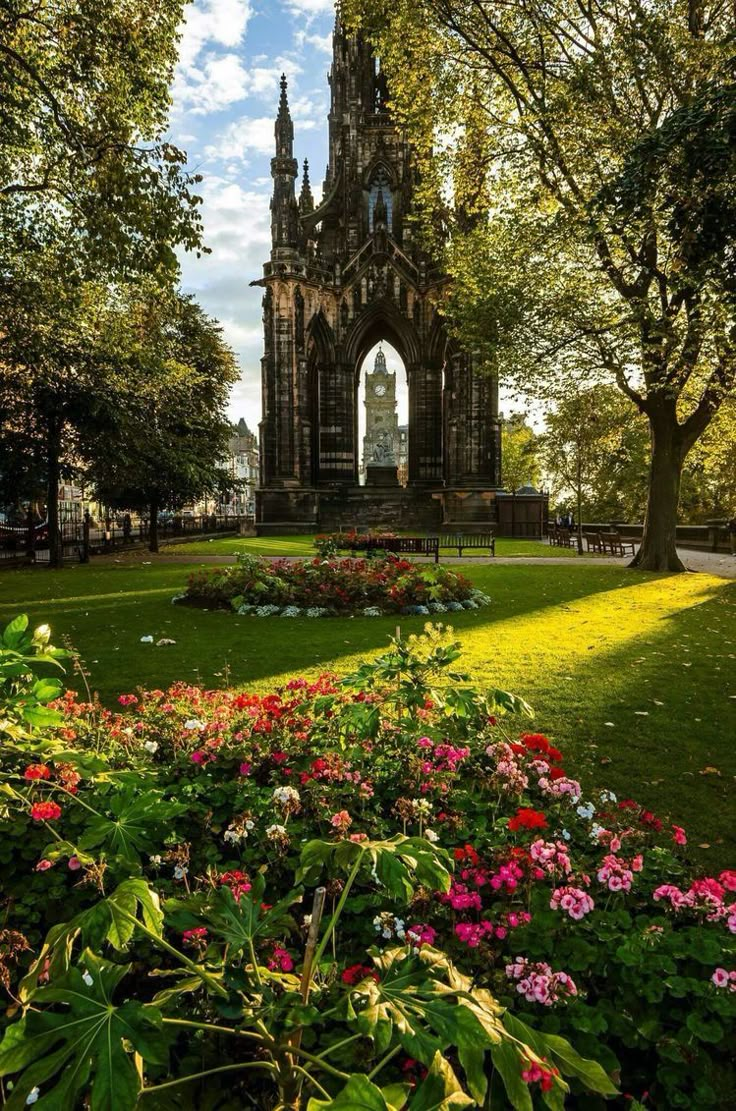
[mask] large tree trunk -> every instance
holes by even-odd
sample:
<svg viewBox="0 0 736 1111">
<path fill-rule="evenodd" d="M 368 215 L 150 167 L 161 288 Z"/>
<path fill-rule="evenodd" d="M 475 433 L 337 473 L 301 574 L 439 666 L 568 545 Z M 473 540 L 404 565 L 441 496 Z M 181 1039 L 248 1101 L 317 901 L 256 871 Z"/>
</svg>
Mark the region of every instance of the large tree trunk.
<svg viewBox="0 0 736 1111">
<path fill-rule="evenodd" d="M 631 565 L 639 570 L 681 572 L 687 570 L 678 555 L 676 547 L 676 535 L 681 477 L 684 455 L 680 441 L 679 428 L 674 404 L 667 403 L 649 414 L 652 451 L 647 507 L 642 544 Z"/>
<path fill-rule="evenodd" d="M 53 416 L 48 420 L 47 433 L 47 516 L 49 543 L 49 567 L 53 569 L 63 568 L 63 545 L 60 532 L 59 509 L 60 455 L 60 426 L 58 420 Z"/>
<path fill-rule="evenodd" d="M 159 515 L 160 503 L 158 497 L 152 497 L 149 508 L 149 551 L 152 553 L 159 553 L 159 548 L 158 517 Z"/>
</svg>

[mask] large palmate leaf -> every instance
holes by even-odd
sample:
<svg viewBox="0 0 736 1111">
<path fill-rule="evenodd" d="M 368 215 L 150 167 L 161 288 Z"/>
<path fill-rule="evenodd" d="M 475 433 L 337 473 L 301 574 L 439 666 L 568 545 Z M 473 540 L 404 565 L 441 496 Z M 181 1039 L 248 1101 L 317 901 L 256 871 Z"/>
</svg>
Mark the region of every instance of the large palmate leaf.
<svg viewBox="0 0 736 1111">
<path fill-rule="evenodd" d="M 263 898 L 265 887 L 265 879 L 261 874 L 254 879 L 251 891 L 236 899 L 229 887 L 223 885 L 216 892 L 204 914 L 210 933 L 225 939 L 231 958 L 247 951 L 256 939 L 283 935 L 285 929 L 294 928 L 294 923 L 287 911 L 300 897 L 300 891 L 293 891 L 277 904 L 267 910 L 263 910 Z"/>
<path fill-rule="evenodd" d="M 373 1039 L 377 1053 L 384 1053 L 395 1037 L 407 1053 L 429 1067 L 437 1054 L 452 1046 L 483 1050 L 498 1042 L 502 1029 L 498 1017 L 498 1007 L 489 995 L 493 1010 L 488 1005 L 484 993 L 479 992 L 473 1001 L 464 999 L 464 992 L 437 978 L 449 964 L 443 956 L 426 946 L 419 954 L 412 954 L 410 950 L 393 948 L 373 956 L 380 978 L 378 982 L 369 979 L 364 981 L 356 998 L 355 1023 L 360 1032 Z"/>
<path fill-rule="evenodd" d="M 533 1029 L 507 1011 L 503 1017 L 504 1027 L 518 1040 L 530 1046 L 535 1054 L 553 1064 L 565 1076 L 575 1077 L 589 1091 L 605 1096 L 614 1096 L 620 1093 L 606 1072 L 598 1062 L 581 1057 L 567 1040 L 557 1035 L 542 1033 Z"/>
<path fill-rule="evenodd" d="M 361 858 L 364 866 L 387 890 L 392 897 L 407 902 L 418 885 L 437 891 L 448 891 L 450 884 L 450 874 L 446 865 L 449 860 L 447 852 L 433 845 L 424 838 L 413 838 L 399 835 L 387 841 L 369 841 L 357 843 L 347 840 L 337 842 L 309 841 L 302 850 L 298 880 L 316 881 L 323 867 L 330 867 L 349 873 Z"/>
<path fill-rule="evenodd" d="M 118 1007 L 112 1001 L 115 990 L 129 971 L 129 966 L 114 966 L 85 949 L 78 967 L 70 968 L 63 978 L 35 992 L 33 1008 L 17 1023 L 8 1028 L 0 1046 L 0 1077 L 17 1076 L 5 1107 L 10 1111 L 24 1107 L 32 1090 L 41 1089 L 36 1104 L 39 1111 L 68 1111 L 81 1105 L 82 1096 L 89 1094 L 91 1111 L 131 1111 L 137 1104 L 141 1081 L 131 1050 L 150 1063 L 166 1064 L 167 1042 L 158 1008 L 128 1000 Z"/>
<path fill-rule="evenodd" d="M 167 832 L 165 828 L 170 819 L 186 811 L 186 804 L 164 799 L 159 791 L 136 792 L 135 788 L 131 787 L 109 797 L 108 806 L 111 816 L 94 816 L 80 839 L 80 849 L 85 850 L 102 847 L 110 854 L 117 855 L 128 861 L 138 863 L 140 858 L 140 852 L 149 850 L 160 842 L 162 836 Z"/>
<path fill-rule="evenodd" d="M 399 1111 L 405 1102 L 405 1091 L 402 1085 L 391 1086 L 393 1088 L 383 1090 L 371 1082 L 366 1075 L 356 1074 L 351 1076 L 344 1088 L 331 1100 L 310 1099 L 307 1105 L 307 1111 Z M 399 1096 L 400 1102 L 391 1102 L 392 1096 Z"/>
<path fill-rule="evenodd" d="M 39 971 L 55 979 L 65 974 L 70 966 L 74 947 L 77 942 L 99 952 L 104 944 L 108 943 L 117 951 L 125 950 L 135 931 L 137 921 L 141 921 L 146 928 L 160 937 L 162 930 L 163 918 L 157 894 L 143 880 L 133 878 L 123 882 L 107 897 L 65 923 L 61 923 L 50 930 L 38 958 L 20 985 L 20 997 L 25 1000 L 36 994 Z"/>
<path fill-rule="evenodd" d="M 409 1104 L 408 1111 L 447 1111 L 469 1107 L 475 1104 L 473 1097 L 464 1092 L 448 1061 L 438 1052 L 433 1060 L 426 1076 L 415 1092 Z"/>
</svg>

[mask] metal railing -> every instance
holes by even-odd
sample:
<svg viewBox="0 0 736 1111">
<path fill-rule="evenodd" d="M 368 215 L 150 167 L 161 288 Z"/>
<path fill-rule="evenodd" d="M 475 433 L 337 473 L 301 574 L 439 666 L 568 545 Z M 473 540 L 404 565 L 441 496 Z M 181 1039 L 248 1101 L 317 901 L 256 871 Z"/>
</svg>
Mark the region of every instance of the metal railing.
<svg viewBox="0 0 736 1111">
<path fill-rule="evenodd" d="M 59 524 L 59 536 L 64 562 L 87 562 L 91 556 L 148 544 L 149 537 L 149 521 L 145 518 L 124 516 L 111 518 L 101 521 L 89 518 L 82 521 L 66 521 Z M 205 535 L 240 533 L 242 527 L 253 523 L 249 517 L 216 514 L 195 516 L 181 514 L 161 515 L 158 525 L 158 536 L 161 543 Z M 44 564 L 50 561 L 49 529 L 46 521 L 22 526 L 0 525 L 0 563 L 22 562 Z"/>
</svg>

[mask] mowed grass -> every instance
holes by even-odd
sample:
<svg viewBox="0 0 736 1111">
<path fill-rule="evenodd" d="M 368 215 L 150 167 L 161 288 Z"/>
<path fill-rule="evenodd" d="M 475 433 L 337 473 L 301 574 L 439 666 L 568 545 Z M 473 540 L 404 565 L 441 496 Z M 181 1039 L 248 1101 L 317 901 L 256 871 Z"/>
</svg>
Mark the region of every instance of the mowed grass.
<svg viewBox="0 0 736 1111">
<path fill-rule="evenodd" d="M 714 866 L 736 865 L 736 832 L 733 801 L 736 770 L 736 584 L 705 575 L 651 576 L 608 565 L 593 566 L 568 562 L 555 565 L 467 564 L 466 573 L 494 598 L 491 608 L 451 616 L 464 650 L 463 665 L 478 685 L 496 685 L 524 696 L 536 708 L 535 728 L 548 732 L 570 757 L 570 766 L 588 784 L 608 785 L 622 796 L 631 796 L 689 828 L 693 848 Z M 343 673 L 384 649 L 398 619 L 262 620 L 172 606 L 171 597 L 183 587 L 190 567 L 180 564 L 74 566 L 62 572 L 19 570 L 0 573 L 0 622 L 21 611 L 52 625 L 56 643 L 66 636 L 79 649 L 91 674 L 91 686 L 111 705 L 118 694 L 140 686 L 163 687 L 178 679 L 214 686 L 273 687 L 289 676 L 329 669 Z M 160 648 L 139 643 L 142 635 L 175 639 L 176 645 Z M 400 618 L 404 632 L 421 631 L 424 618 Z"/>
<path fill-rule="evenodd" d="M 169 553 L 177 556 L 188 555 L 194 556 L 233 555 L 243 552 L 258 556 L 302 556 L 307 557 L 315 555 L 314 536 L 302 536 L 256 537 L 234 537 L 167 544 L 162 549 L 163 556 Z M 498 557 L 576 557 L 576 551 L 569 549 L 552 548 L 544 542 L 499 538 L 496 542 L 496 553 Z M 475 551 L 467 551 L 464 558 L 474 556 L 488 556 L 487 550 Z M 456 551 L 443 548 L 441 555 L 447 557 L 458 555 Z"/>
</svg>

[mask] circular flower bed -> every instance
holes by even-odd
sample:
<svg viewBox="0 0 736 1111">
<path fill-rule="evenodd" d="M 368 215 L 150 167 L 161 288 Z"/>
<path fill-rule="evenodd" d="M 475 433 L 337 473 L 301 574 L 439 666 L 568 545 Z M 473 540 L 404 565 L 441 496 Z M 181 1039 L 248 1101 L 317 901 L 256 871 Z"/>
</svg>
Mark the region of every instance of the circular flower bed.
<svg viewBox="0 0 736 1111">
<path fill-rule="evenodd" d="M 456 668 L 459 647 L 431 626 L 423 637 L 394 641 L 388 653 L 347 679 L 294 680 L 271 694 L 208 692 L 187 685 L 121 696 L 119 713 L 63 697 L 38 735 L 24 737 L 20 720 L 33 699 L 24 695 L 3 754 L 5 928 L 0 936 L 3 982 L 15 998 L 0 1055 L 11 1111 L 41 1097 L 51 1106 L 104 1105 L 114 1075 L 117 1108 L 134 1108 L 141 1092 L 179 1095 L 183 1106 L 238 1105 L 337 1108 L 515 1107 L 614 1106 L 728 1107 L 734 1088 L 732 1067 L 736 1010 L 736 870 L 705 876 L 688 863 L 686 831 L 628 799 L 582 787 L 557 745 L 523 724 L 526 704 L 504 691 L 478 692 Z"/>
<path fill-rule="evenodd" d="M 377 617 L 385 614 L 426 615 L 451 613 L 477 609 L 490 603 L 490 599 L 461 574 L 447 567 L 417 564 L 391 556 L 363 559 L 266 560 L 240 554 L 236 565 L 212 570 L 201 570 L 190 576 L 186 593 L 175 601 L 196 605 L 229 608 L 240 614 L 259 617 L 312 618 L 335 616 Z"/>
</svg>

